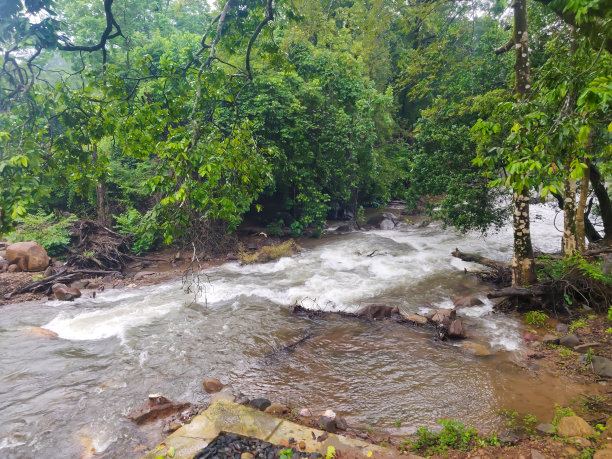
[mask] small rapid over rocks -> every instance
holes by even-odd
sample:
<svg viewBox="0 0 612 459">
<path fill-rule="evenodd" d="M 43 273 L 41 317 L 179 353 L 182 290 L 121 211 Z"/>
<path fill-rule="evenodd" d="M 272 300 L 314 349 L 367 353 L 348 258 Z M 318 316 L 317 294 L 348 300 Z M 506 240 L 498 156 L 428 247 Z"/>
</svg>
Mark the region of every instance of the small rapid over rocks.
<svg viewBox="0 0 612 459">
<path fill-rule="evenodd" d="M 434 224 L 424 228 L 409 225 L 399 229 L 327 235 L 323 240 L 308 242 L 300 254 L 269 263 L 243 266 L 234 261 L 206 271 L 205 294 L 196 300 L 183 292 L 178 281 L 153 286 L 104 292 L 95 298 L 82 297 L 70 302 L 4 306 L 0 312 L 0 423 L 0 450 L 5 457 L 31 457 L 59 450 L 67 457 L 78 457 L 87 447 L 106 457 L 134 457 L 160 437 L 131 423 L 126 415 L 142 404 L 150 393 L 160 393 L 172 400 L 204 403 L 210 397 L 202 389 L 202 378 L 213 375 L 250 397 L 264 396 L 272 400 L 341 412 L 355 425 L 391 426 L 395 421 L 414 427 L 450 416 L 482 428 L 493 426 L 498 408 L 513 408 L 548 415 L 554 403 L 573 391 L 551 377 L 534 385 L 534 376 L 512 364 L 512 356 L 523 347 L 521 323 L 505 315 L 495 313 L 481 286 L 462 271 L 475 268 L 451 256 L 454 247 L 508 261 L 511 254 L 511 234 L 509 228 L 491 236 L 462 235 Z M 334 312 L 355 312 L 371 303 L 398 307 L 404 314 L 425 313 L 440 308 L 453 308 L 453 299 L 475 294 L 483 304 L 458 309 L 470 339 L 495 354 L 487 358 L 477 357 L 459 347 L 432 341 L 431 331 L 387 321 L 356 320 Z M 542 204 L 532 208 L 534 246 L 544 251 L 557 251 L 561 238 L 551 225 L 556 211 Z M 293 315 L 290 307 L 294 305 L 331 312 L 321 320 Z M 58 334 L 55 340 L 27 332 L 33 327 L 42 327 Z M 308 334 L 299 346 L 286 346 Z"/>
</svg>

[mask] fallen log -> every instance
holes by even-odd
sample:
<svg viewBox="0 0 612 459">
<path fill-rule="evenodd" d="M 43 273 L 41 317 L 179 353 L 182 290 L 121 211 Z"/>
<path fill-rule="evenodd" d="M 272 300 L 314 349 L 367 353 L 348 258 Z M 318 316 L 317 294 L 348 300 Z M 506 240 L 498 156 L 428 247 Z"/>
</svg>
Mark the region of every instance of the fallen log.
<svg viewBox="0 0 612 459">
<path fill-rule="evenodd" d="M 457 248 L 452 252 L 452 256 L 461 259 L 462 261 L 480 264 L 491 269 L 491 272 L 480 272 L 476 274 L 484 280 L 493 282 L 502 285 L 509 285 L 512 278 L 511 266 L 507 263 L 501 262 L 494 260 L 476 254 L 464 253 Z"/>
<path fill-rule="evenodd" d="M 487 294 L 487 298 L 492 299 L 492 298 L 513 297 L 531 297 L 549 295 L 555 292 L 551 285 L 538 285 L 530 288 L 514 286 L 501 289 L 491 292 Z"/>
<path fill-rule="evenodd" d="M 119 271 L 113 271 L 89 269 L 73 270 L 63 269 L 57 273 L 47 277 L 23 285 L 17 288 L 5 296 L 5 299 L 10 299 L 13 295 L 25 293 L 48 292 L 50 291 L 52 285 L 56 283 L 70 283 L 80 279 L 84 276 L 103 276 L 121 274 Z"/>
</svg>

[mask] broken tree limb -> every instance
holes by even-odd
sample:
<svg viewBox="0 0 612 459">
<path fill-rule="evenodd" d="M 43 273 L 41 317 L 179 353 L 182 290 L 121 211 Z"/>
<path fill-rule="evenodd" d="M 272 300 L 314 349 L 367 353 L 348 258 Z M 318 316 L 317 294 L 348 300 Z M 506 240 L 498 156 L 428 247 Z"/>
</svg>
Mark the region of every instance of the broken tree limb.
<svg viewBox="0 0 612 459">
<path fill-rule="evenodd" d="M 467 262 L 471 262 L 483 265 L 493 269 L 500 270 L 510 269 L 509 263 L 500 262 L 493 260 L 487 258 L 476 254 L 471 254 L 462 252 L 457 248 L 452 252 L 452 256 L 460 259 Z"/>
<path fill-rule="evenodd" d="M 529 288 L 527 287 L 509 287 L 501 289 L 491 292 L 487 294 L 487 298 L 492 299 L 492 298 L 513 297 L 529 297 L 549 295 L 549 294 L 553 293 L 553 288 L 549 285 L 540 285 Z"/>
<path fill-rule="evenodd" d="M 59 272 L 50 276 L 25 284 L 17 288 L 5 296 L 6 299 L 10 299 L 13 295 L 25 293 L 46 292 L 50 290 L 52 285 L 56 283 L 70 283 L 80 279 L 84 276 L 103 276 L 121 274 L 119 271 L 96 270 L 92 269 L 72 270 L 64 269 Z"/>
</svg>

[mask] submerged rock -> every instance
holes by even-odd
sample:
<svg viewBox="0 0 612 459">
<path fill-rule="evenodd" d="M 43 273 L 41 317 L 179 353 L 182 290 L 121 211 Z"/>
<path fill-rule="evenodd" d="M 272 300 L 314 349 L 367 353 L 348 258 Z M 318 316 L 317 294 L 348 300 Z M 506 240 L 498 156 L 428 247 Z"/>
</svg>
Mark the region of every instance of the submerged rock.
<svg viewBox="0 0 612 459">
<path fill-rule="evenodd" d="M 467 352 L 477 356 L 488 356 L 492 354 L 488 347 L 483 344 L 472 341 L 466 340 L 461 343 L 461 348 Z"/>
<path fill-rule="evenodd" d="M 453 303 L 456 309 L 457 308 L 470 307 L 482 305 L 484 304 L 479 298 L 472 296 L 467 296 L 455 299 Z"/>
<path fill-rule="evenodd" d="M 372 304 L 367 306 L 362 309 L 357 313 L 357 317 L 372 320 L 383 319 L 391 317 L 393 313 L 394 308 L 386 305 L 378 304 Z"/>
<path fill-rule="evenodd" d="M 177 414 L 192 408 L 192 404 L 187 402 L 181 403 L 172 402 L 159 394 L 152 394 L 144 404 L 139 409 L 129 413 L 127 417 L 138 425 L 148 423 Z"/>
<path fill-rule="evenodd" d="M 26 329 L 28 333 L 29 334 L 36 337 L 50 339 L 58 339 L 59 335 L 55 332 L 51 330 L 45 328 L 34 326 L 33 326 Z"/>
<path fill-rule="evenodd" d="M 215 393 L 221 391 L 224 387 L 220 380 L 216 378 L 205 378 L 203 382 L 203 386 L 204 390 L 208 393 Z"/>
<path fill-rule="evenodd" d="M 584 437 L 594 435 L 596 434 L 592 427 L 585 421 L 581 417 L 577 416 L 569 416 L 561 419 L 558 424 L 557 430 L 558 436 L 569 437 Z"/>
</svg>

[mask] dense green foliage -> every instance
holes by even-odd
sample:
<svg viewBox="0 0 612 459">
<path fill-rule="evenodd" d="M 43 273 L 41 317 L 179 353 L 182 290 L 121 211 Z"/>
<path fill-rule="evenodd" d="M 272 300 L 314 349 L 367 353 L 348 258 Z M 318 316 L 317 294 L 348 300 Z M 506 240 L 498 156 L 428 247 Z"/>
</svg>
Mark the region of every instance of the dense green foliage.
<svg viewBox="0 0 612 459">
<path fill-rule="evenodd" d="M 206 1 L 41 0 L 36 2 L 6 1 L 0 30 L 0 180 L 0 232 L 9 232 L 15 223 L 60 210 L 95 219 L 132 236 L 133 251 L 140 253 L 163 243 L 201 242 L 203 232 L 232 233 L 246 215 L 277 228 L 289 226 L 293 235 L 317 234 L 327 218 L 356 219 L 362 206 L 382 204 L 392 199 L 406 199 L 409 211 L 423 210 L 464 231 L 500 225 L 508 214 L 501 198 L 511 187 L 558 191 L 567 177 L 581 178 L 587 160 L 597 164 L 605 177 L 611 172 L 609 123 L 612 98 L 612 60 L 606 44 L 610 37 L 610 13 L 597 2 L 555 0 L 552 5 L 529 4 L 531 60 L 534 78 L 532 97 L 519 102 L 512 97 L 513 74 L 511 53 L 497 56 L 492 51 L 507 41 L 510 22 L 502 2 L 395 2 L 384 0 L 305 1 L 219 1 L 214 12 Z M 572 33 L 568 21 L 582 25 L 579 33 Z"/>
</svg>

